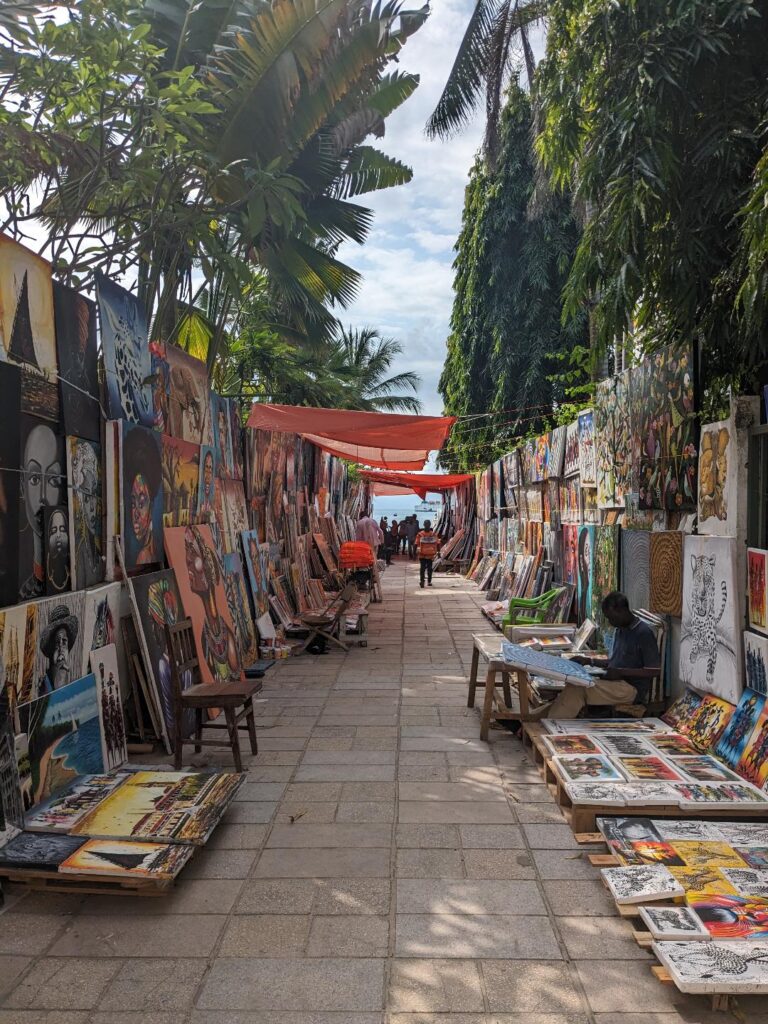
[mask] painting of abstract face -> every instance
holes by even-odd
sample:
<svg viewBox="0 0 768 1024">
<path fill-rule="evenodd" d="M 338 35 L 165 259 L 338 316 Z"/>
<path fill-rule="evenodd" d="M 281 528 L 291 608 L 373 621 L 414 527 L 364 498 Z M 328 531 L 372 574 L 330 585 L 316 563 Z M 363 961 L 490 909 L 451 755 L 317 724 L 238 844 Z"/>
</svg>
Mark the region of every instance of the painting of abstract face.
<svg viewBox="0 0 768 1024">
<path fill-rule="evenodd" d="M 43 526 L 43 509 L 64 504 L 66 491 L 64 439 L 56 434 L 50 425 L 34 417 L 21 414 L 21 486 L 20 505 L 21 533 L 19 547 L 19 600 L 42 596 L 44 592 Z"/>
<path fill-rule="evenodd" d="M 55 282 L 53 288 L 57 349 L 58 353 L 61 397 L 61 415 L 65 434 L 100 441 L 100 412 L 97 368 L 96 305 L 65 285 Z"/>
<path fill-rule="evenodd" d="M 44 511 L 45 560 L 45 591 L 50 595 L 71 589 L 70 552 L 68 510 L 63 505 Z"/>
<path fill-rule="evenodd" d="M 106 376 L 108 413 L 110 419 L 122 419 L 148 427 L 154 425 L 154 405 L 151 387 L 151 362 L 148 343 L 146 319 L 142 305 L 136 297 L 100 273 L 97 277 L 97 295 L 101 313 L 102 343 Z"/>
<path fill-rule="evenodd" d="M 84 594 L 78 593 L 49 599 L 39 605 L 37 637 L 37 650 L 35 658 L 36 691 L 31 694 L 31 699 L 60 688 L 79 678 L 82 672 Z"/>
<path fill-rule="evenodd" d="M 69 436 L 67 443 L 70 519 L 70 541 L 72 564 L 73 588 L 78 589 L 95 585 L 103 580 L 105 568 L 103 558 L 101 457 L 101 446 L 95 442 Z"/>
<path fill-rule="evenodd" d="M 122 530 L 126 567 L 128 571 L 162 561 L 162 468 L 160 444 L 160 435 L 151 430 L 123 422 L 122 461 Z"/>
</svg>

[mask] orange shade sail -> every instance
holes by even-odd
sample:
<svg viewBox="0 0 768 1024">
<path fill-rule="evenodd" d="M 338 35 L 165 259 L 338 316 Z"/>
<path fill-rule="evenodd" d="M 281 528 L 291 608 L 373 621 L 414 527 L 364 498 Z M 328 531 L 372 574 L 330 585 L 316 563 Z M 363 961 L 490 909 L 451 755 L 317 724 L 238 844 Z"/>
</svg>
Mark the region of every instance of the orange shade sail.
<svg viewBox="0 0 768 1024">
<path fill-rule="evenodd" d="M 430 492 L 441 492 L 452 489 L 463 483 L 474 480 L 474 476 L 470 474 L 430 474 L 399 472 L 362 471 L 361 476 L 374 484 L 374 495 L 394 494 L 399 493 L 406 489 L 414 492 L 423 499 Z M 392 490 L 383 490 L 379 488 L 392 488 Z"/>
<path fill-rule="evenodd" d="M 453 417 L 438 417 L 291 406 L 271 404 L 254 403 L 247 424 L 250 428 L 298 434 L 331 454 L 365 465 L 395 470 L 417 470 L 423 467 L 431 451 L 441 449 L 457 418 Z"/>
</svg>

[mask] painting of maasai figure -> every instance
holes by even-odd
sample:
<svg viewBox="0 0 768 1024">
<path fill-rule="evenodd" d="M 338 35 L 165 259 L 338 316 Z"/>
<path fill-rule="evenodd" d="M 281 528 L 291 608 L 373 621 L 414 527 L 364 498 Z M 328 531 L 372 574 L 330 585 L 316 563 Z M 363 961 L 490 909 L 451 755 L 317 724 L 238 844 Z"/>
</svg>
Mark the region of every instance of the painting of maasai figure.
<svg viewBox="0 0 768 1024">
<path fill-rule="evenodd" d="M 747 558 L 748 582 L 748 614 L 750 626 L 762 632 L 768 632 L 768 551 L 748 547 Z"/>
<path fill-rule="evenodd" d="M 0 346 L 3 352 L 3 360 L 25 364 L 26 368 L 53 380 L 58 368 L 57 364 L 51 272 L 50 264 L 32 251 L 5 235 L 0 233 Z"/>
<path fill-rule="evenodd" d="M 210 412 L 207 369 L 204 363 L 175 346 L 169 344 L 166 348 L 166 357 L 170 369 L 169 400 L 170 427 L 166 429 L 167 433 L 199 445 L 213 446 L 213 431 Z"/>
<path fill-rule="evenodd" d="M 197 507 L 197 519 L 199 523 L 210 522 L 214 515 L 216 502 L 216 478 L 214 448 L 202 446 L 200 450 L 200 460 Z"/>
<path fill-rule="evenodd" d="M 174 569 L 185 612 L 192 620 L 201 673 L 203 681 L 211 683 L 241 678 L 242 672 L 236 637 L 226 598 L 223 579 L 223 569 L 208 525 L 166 528 L 164 532 L 166 554 L 170 566 Z"/>
<path fill-rule="evenodd" d="M 19 600 L 23 601 L 42 596 L 45 589 L 44 574 L 43 511 L 45 507 L 61 506 L 66 500 L 66 477 L 64 439 L 55 433 L 50 424 L 32 416 L 21 414 L 21 481 L 20 510 L 21 530 L 19 538 Z"/>
<path fill-rule="evenodd" d="M 753 691 L 762 695 L 768 695 L 768 638 L 744 631 L 744 648 L 746 679 L 746 686 Z"/>
<path fill-rule="evenodd" d="M 153 431 L 123 422 L 122 455 L 122 503 L 124 550 L 127 571 L 162 561 L 162 522 L 163 510 L 162 465 L 160 446 L 160 435 Z"/>
<path fill-rule="evenodd" d="M 101 314 L 101 333 L 107 388 L 107 410 L 109 418 L 126 420 L 149 428 L 154 425 L 154 409 L 150 378 L 152 372 L 147 333 L 146 316 L 142 305 L 136 297 L 103 275 L 98 273 L 96 280 L 98 301 Z"/>
<path fill-rule="evenodd" d="M 737 772 L 743 777 L 762 789 L 768 779 L 768 714 L 764 709 L 745 745 L 744 751 L 736 767 Z"/>
<path fill-rule="evenodd" d="M 67 440 L 67 462 L 70 487 L 68 493 L 70 509 L 69 519 L 73 588 L 80 589 L 92 586 L 104 580 L 105 566 L 103 557 L 102 512 L 101 446 L 94 442 L 70 436 Z"/>
<path fill-rule="evenodd" d="M 60 593 L 71 589 L 69 522 L 67 507 L 63 506 L 44 509 L 45 580 L 45 592 L 49 595 Z"/>
<path fill-rule="evenodd" d="M 37 639 L 37 649 L 35 661 L 36 691 L 31 694 L 31 699 L 64 687 L 81 676 L 83 656 L 83 637 L 84 593 L 76 593 L 48 599 L 38 606 Z"/>
<path fill-rule="evenodd" d="M 164 630 L 165 625 L 173 625 L 185 616 L 178 590 L 174 571 L 169 569 L 154 573 L 142 574 L 134 578 L 132 582 L 139 613 L 141 627 L 144 637 L 157 693 L 168 736 L 173 738 L 175 734 L 175 719 L 170 655 Z M 182 735 L 186 738 L 195 732 L 195 715 L 193 709 L 185 709 L 182 718 Z M 181 681 L 182 689 L 188 689 L 193 683 L 192 672 L 186 671 Z"/>
<path fill-rule="evenodd" d="M 686 536 L 684 542 L 683 577 L 683 611 L 681 631 L 679 673 L 685 683 L 701 691 L 718 696 L 734 704 L 738 702 L 742 691 L 742 643 L 740 633 L 738 590 L 736 575 L 736 542 L 733 538 Z"/>
<path fill-rule="evenodd" d="M 116 646 L 112 644 L 91 652 L 90 657 L 91 670 L 96 680 L 101 730 L 102 753 L 105 770 L 109 771 L 118 767 L 127 761 L 126 739 L 120 688 Z"/>
<path fill-rule="evenodd" d="M 197 497 L 199 485 L 200 446 L 179 438 L 163 435 L 162 440 L 163 506 L 163 526 L 177 526 L 188 525 L 197 521 L 196 516 Z"/>
<path fill-rule="evenodd" d="M 101 417 L 97 371 L 96 305 L 74 290 L 54 281 L 53 288 L 57 348 L 58 354 L 61 415 L 65 434 L 99 442 Z"/>
<path fill-rule="evenodd" d="M 747 688 L 743 693 L 740 701 L 729 721 L 715 748 L 715 753 L 734 768 L 738 763 L 765 705 L 766 697 Z"/>
</svg>

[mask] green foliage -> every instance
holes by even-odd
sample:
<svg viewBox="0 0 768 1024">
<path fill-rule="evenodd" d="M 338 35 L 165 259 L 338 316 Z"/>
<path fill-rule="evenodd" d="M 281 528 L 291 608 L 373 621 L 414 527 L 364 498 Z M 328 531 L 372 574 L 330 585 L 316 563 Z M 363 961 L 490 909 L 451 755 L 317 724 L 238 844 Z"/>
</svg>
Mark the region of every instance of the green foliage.
<svg viewBox="0 0 768 1024">
<path fill-rule="evenodd" d="M 645 349 L 702 338 L 708 379 L 754 363 L 766 353 L 765 281 L 768 246 L 765 197 L 768 192 L 765 112 L 768 99 L 768 4 L 763 0 L 639 0 L 618 4 L 597 0 L 549 0 L 547 54 L 538 71 L 538 99 L 543 121 L 537 149 L 556 184 L 572 191 L 587 220 L 565 291 L 565 313 L 572 316 L 592 302 L 594 339 L 603 350 L 630 331 Z"/>
<path fill-rule="evenodd" d="M 553 407 L 573 397 L 586 378 L 576 353 L 564 373 L 565 360 L 586 335 L 584 317 L 565 328 L 561 326 L 561 289 L 579 236 L 566 198 L 548 195 L 530 212 L 530 203 L 534 191 L 535 163 L 531 147 L 531 111 L 529 98 L 516 83 L 511 85 L 502 115 L 498 169 L 492 172 L 481 159 L 474 164 L 466 194 L 462 228 L 455 263 L 455 295 L 447 357 L 439 387 L 449 414 L 479 417 L 458 422 L 441 460 L 444 464 L 465 470 L 482 466 L 513 446 L 511 440 L 542 429 L 551 419 Z"/>
</svg>

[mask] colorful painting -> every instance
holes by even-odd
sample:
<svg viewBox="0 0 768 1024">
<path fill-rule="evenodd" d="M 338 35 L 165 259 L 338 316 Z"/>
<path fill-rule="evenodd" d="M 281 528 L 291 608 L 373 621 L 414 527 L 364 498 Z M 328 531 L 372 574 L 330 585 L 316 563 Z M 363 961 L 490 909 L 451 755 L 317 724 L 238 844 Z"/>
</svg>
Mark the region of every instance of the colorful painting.
<svg viewBox="0 0 768 1024">
<path fill-rule="evenodd" d="M 736 496 L 735 491 L 737 470 L 734 461 L 736 442 L 734 424 L 729 420 L 701 426 L 699 449 L 698 484 L 698 530 L 700 534 L 715 535 L 736 534 Z"/>
<path fill-rule="evenodd" d="M 570 755 L 604 754 L 601 748 L 592 738 L 585 734 L 567 734 L 565 735 L 553 735 L 544 737 L 544 742 L 551 754 Z"/>
<path fill-rule="evenodd" d="M 61 416 L 64 434 L 97 442 L 101 439 L 101 415 L 97 369 L 97 333 L 95 304 L 67 286 L 54 281 L 53 286 L 56 343 L 58 356 Z"/>
<path fill-rule="evenodd" d="M 103 554 L 102 511 L 101 446 L 95 442 L 74 437 L 67 437 L 67 458 L 70 546 L 73 589 L 81 589 L 94 586 L 104 580 L 105 566 Z"/>
<path fill-rule="evenodd" d="M 17 756 L 14 732 L 10 718 L 6 717 L 0 724 L 0 846 L 4 845 L 24 827 L 24 808 L 17 762 Z"/>
<path fill-rule="evenodd" d="M 718 741 L 728 724 L 734 709 L 733 705 L 719 698 L 708 695 L 704 697 L 689 721 L 684 731 L 698 749 L 705 752 L 715 749 Z"/>
<path fill-rule="evenodd" d="M 166 432 L 174 436 L 198 445 L 213 446 L 213 433 L 209 403 L 208 376 L 205 363 L 197 359 L 175 346 L 167 345 L 166 356 L 170 369 L 170 428 Z"/>
<path fill-rule="evenodd" d="M 748 608 L 749 626 L 764 633 L 768 633 L 768 551 L 748 547 L 747 554 L 748 588 Z"/>
<path fill-rule="evenodd" d="M 594 487 L 597 483 L 597 475 L 595 445 L 595 432 L 593 410 L 588 410 L 579 414 L 578 421 L 578 447 L 579 469 L 582 486 Z"/>
<path fill-rule="evenodd" d="M 167 528 L 164 532 L 166 553 L 169 564 L 175 571 L 179 590 L 185 612 L 192 620 L 201 674 L 203 682 L 223 682 L 241 678 L 242 671 L 235 632 L 227 604 L 220 557 L 214 545 L 209 525 Z"/>
<path fill-rule="evenodd" d="M 606 620 L 602 610 L 602 601 L 607 594 L 618 589 L 618 541 L 620 528 L 616 526 L 594 526 L 594 540 L 593 573 L 590 591 L 591 607 L 590 617 L 597 623 L 599 632 L 606 628 Z"/>
<path fill-rule="evenodd" d="M 52 380 L 58 369 L 56 349 L 52 283 L 50 264 L 32 251 L 5 235 L 0 233 L 0 346 L 3 360 L 24 364 L 25 369 Z"/>
<path fill-rule="evenodd" d="M 692 690 L 688 689 L 662 714 L 662 720 L 673 728 L 685 733 L 703 699 L 701 695 Z"/>
<path fill-rule="evenodd" d="M 34 677 L 37 685 L 30 696 L 30 700 L 64 687 L 81 677 L 83 662 L 84 593 L 80 592 L 62 595 L 42 601 L 38 607 Z"/>
<path fill-rule="evenodd" d="M 676 758 L 682 756 L 688 756 L 696 753 L 696 749 L 690 740 L 682 734 L 672 733 L 667 735 L 655 736 L 650 737 L 649 741 L 656 750 L 665 757 L 669 757 Z"/>
<path fill-rule="evenodd" d="M 625 775 L 630 779 L 645 780 L 678 781 L 684 778 L 668 763 L 659 757 L 648 756 L 644 757 L 618 757 L 618 762 Z"/>
<path fill-rule="evenodd" d="M 59 865 L 59 872 L 64 874 L 107 875 L 126 879 L 135 877 L 161 881 L 174 879 L 193 855 L 194 847 L 190 845 L 147 843 L 117 840 L 89 840 Z"/>
<path fill-rule="evenodd" d="M 768 870 L 768 846 L 757 846 L 747 847 L 735 846 L 734 848 L 744 862 L 744 863 L 753 868 L 761 870 Z"/>
<path fill-rule="evenodd" d="M 768 713 L 764 708 L 763 712 L 757 722 L 745 746 L 744 751 L 736 767 L 737 773 L 760 788 L 764 787 L 768 778 Z"/>
<path fill-rule="evenodd" d="M 154 429 L 163 435 L 170 431 L 170 368 L 166 354 L 166 346 L 164 342 L 156 340 L 149 342 L 152 375 L 151 376 L 151 387 L 153 404 L 154 424 Z"/>
<path fill-rule="evenodd" d="M 68 591 L 72 589 L 69 518 L 67 506 L 55 506 L 43 508 L 44 574 L 45 593 L 49 596 Z"/>
<path fill-rule="evenodd" d="M 639 411 L 633 429 L 640 443 L 640 458 L 638 487 L 640 508 L 669 510 L 694 509 L 697 501 L 696 480 L 697 453 L 695 443 L 696 426 L 693 363 L 692 350 L 688 348 L 680 350 L 666 349 L 658 351 L 633 370 L 632 387 L 635 398 L 633 407 Z"/>
<path fill-rule="evenodd" d="M 197 501 L 197 518 L 200 523 L 209 522 L 213 519 L 216 501 L 216 472 L 214 448 L 206 446 L 200 446 L 199 479 Z"/>
<path fill-rule="evenodd" d="M 715 750 L 716 754 L 728 764 L 734 767 L 738 764 L 757 723 L 763 711 L 767 697 L 747 688 L 743 694 L 726 727 L 717 743 Z M 700 781 L 718 781 L 713 779 L 703 779 Z"/>
<path fill-rule="evenodd" d="M 200 446 L 169 435 L 162 435 L 161 446 L 163 489 L 163 526 L 186 526 L 196 522 L 197 497 L 199 486 Z"/>
<path fill-rule="evenodd" d="M 159 696 L 160 705 L 168 737 L 174 737 L 176 725 L 170 655 L 164 630 L 165 624 L 172 625 L 185 617 L 173 569 L 140 575 L 131 580 L 149 658 L 149 670 L 155 683 L 155 691 Z M 196 728 L 194 710 L 186 709 L 182 716 L 182 737 L 190 737 Z M 194 682 L 191 672 L 187 671 L 181 681 L 182 689 L 188 689 Z"/>
<path fill-rule="evenodd" d="M 102 774 L 104 770 L 101 746 L 99 711 L 96 681 L 94 675 L 88 675 L 18 708 L 21 731 L 26 737 L 31 773 L 34 804 L 47 798 L 66 786 L 78 776 L 88 774 Z"/>
<path fill-rule="evenodd" d="M 744 650 L 746 681 L 746 687 L 764 696 L 768 695 L 768 638 L 763 637 L 745 630 L 744 635 Z"/>
<path fill-rule="evenodd" d="M 575 781 L 596 780 L 610 782 L 624 781 L 624 777 L 618 769 L 613 765 L 608 757 L 601 755 L 574 755 L 572 756 L 560 756 L 553 758 L 553 762 L 557 767 L 564 781 Z"/>
<path fill-rule="evenodd" d="M 120 688 L 116 645 L 112 644 L 91 652 L 90 657 L 91 672 L 96 678 L 100 720 L 103 762 L 106 770 L 111 771 L 126 763 L 127 759 L 126 737 Z"/>
<path fill-rule="evenodd" d="M 71 836 L 22 832 L 0 849 L 0 867 L 56 871 L 62 862 L 83 844 L 83 839 Z"/>
<path fill-rule="evenodd" d="M 595 538 L 596 526 L 589 525 L 578 527 L 578 551 L 577 555 L 578 563 L 577 591 L 578 613 L 578 622 L 582 623 L 587 618 L 595 619 L 592 613 L 593 604 L 592 597 L 592 588 L 594 575 Z"/>
<path fill-rule="evenodd" d="M 691 780 L 703 782 L 739 781 L 737 776 L 729 769 L 713 756 L 707 755 L 699 755 L 697 756 L 682 757 L 675 760 L 675 767 Z"/>
<path fill-rule="evenodd" d="M 240 546 L 240 536 L 249 529 L 248 514 L 242 481 L 225 479 L 217 482 L 217 519 L 221 507 L 221 532 L 225 551 L 229 553 L 238 553 Z"/>
<path fill-rule="evenodd" d="M 236 553 L 229 553 L 223 557 L 224 583 L 229 610 L 233 620 L 241 663 L 245 667 L 252 665 L 258 660 L 258 642 L 251 613 L 240 555 Z"/>
<path fill-rule="evenodd" d="M 579 473 L 579 425 L 578 420 L 566 425 L 566 435 L 564 457 L 563 475 L 567 477 L 575 475 Z"/>
<path fill-rule="evenodd" d="M 100 312 L 102 346 L 106 379 L 108 418 L 116 420 L 120 419 L 149 428 L 154 427 L 154 403 L 150 382 L 152 371 L 145 310 L 138 298 L 102 274 L 96 274 L 97 296 Z"/>
<path fill-rule="evenodd" d="M 255 618 L 259 618 L 269 611 L 269 550 L 268 545 L 259 545 L 258 534 L 256 530 L 242 532 L 241 537 L 245 561 L 248 572 L 252 598 L 254 604 Z"/>
<path fill-rule="evenodd" d="M 683 607 L 681 630 L 679 674 L 686 684 L 734 703 L 738 701 L 742 691 L 742 648 L 736 563 L 736 542 L 733 538 L 686 536 L 684 544 Z"/>
<path fill-rule="evenodd" d="M 58 792 L 48 800 L 36 806 L 27 814 L 24 826 L 27 831 L 54 832 L 68 832 L 83 816 L 91 811 L 110 793 L 128 777 L 128 773 L 118 772 L 113 774 L 80 776 L 68 786 Z"/>
<path fill-rule="evenodd" d="M 768 900 L 744 896 L 712 894 L 701 900 L 691 900 L 691 906 L 710 934 L 713 939 L 741 939 L 749 937 L 768 938 Z"/>
<path fill-rule="evenodd" d="M 600 742 L 607 754 L 614 756 L 642 757 L 655 755 L 646 737 L 630 733 L 618 733 L 604 733 L 600 735 Z"/>
<path fill-rule="evenodd" d="M 628 393 L 629 370 L 617 377 L 602 381 L 596 385 L 594 416 L 595 450 L 598 506 L 602 509 L 618 507 L 624 505 L 624 494 L 631 490 L 632 438 L 630 423 L 630 405 Z"/>
<path fill-rule="evenodd" d="M 122 428 L 122 469 L 121 478 L 122 500 L 122 531 L 126 569 L 130 571 L 162 562 L 163 498 L 163 480 L 160 435 L 154 431 L 123 421 Z"/>
<path fill-rule="evenodd" d="M 18 568 L 19 600 L 23 601 L 42 596 L 44 592 L 43 511 L 45 507 L 60 506 L 66 504 L 66 461 L 64 439 L 56 433 L 50 424 L 34 416 L 20 414 L 21 488 L 14 489 L 14 493 L 19 495 L 19 518 L 20 534 L 14 539 L 18 547 Z"/>
<path fill-rule="evenodd" d="M 142 771 L 132 775 L 73 828 L 74 834 L 103 839 L 131 839 L 203 845 L 234 797 L 244 776 L 232 773 L 156 772 Z"/>
<path fill-rule="evenodd" d="M 736 890 L 724 877 L 717 866 L 709 866 L 705 863 L 694 866 L 674 867 L 671 872 L 684 888 L 689 901 L 695 899 L 702 895 L 707 896 L 714 894 L 729 895 L 736 895 Z"/>
</svg>

